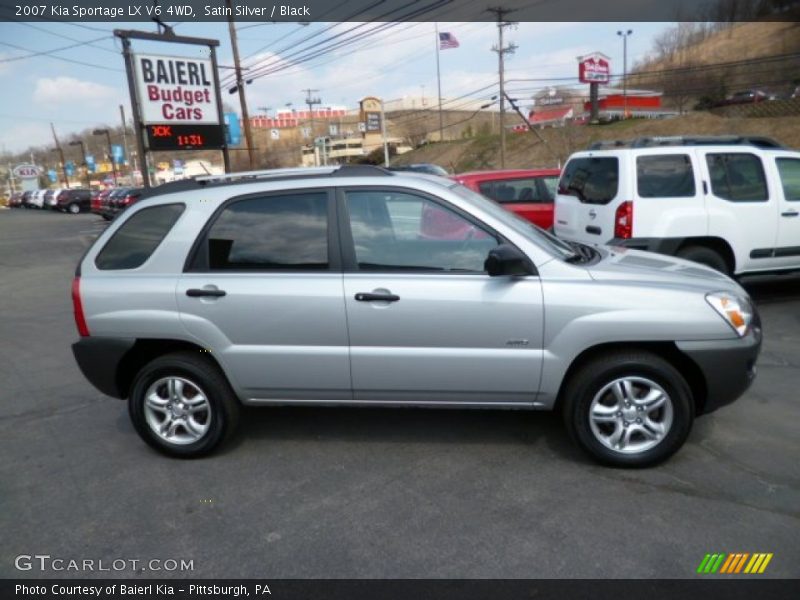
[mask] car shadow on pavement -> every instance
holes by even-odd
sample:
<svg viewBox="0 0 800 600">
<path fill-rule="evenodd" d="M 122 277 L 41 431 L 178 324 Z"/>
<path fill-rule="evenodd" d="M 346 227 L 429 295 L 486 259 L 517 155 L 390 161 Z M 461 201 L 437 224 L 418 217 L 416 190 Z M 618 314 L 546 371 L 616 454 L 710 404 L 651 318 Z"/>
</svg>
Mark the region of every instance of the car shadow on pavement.
<svg viewBox="0 0 800 600">
<path fill-rule="evenodd" d="M 543 443 L 552 452 L 572 461 L 584 456 L 571 442 L 558 413 L 548 411 L 402 408 L 372 407 L 292 407 L 243 407 L 239 429 L 232 439 L 221 449 L 221 453 L 234 452 L 237 446 L 259 440 L 312 440 L 318 442 L 349 442 L 416 443 L 518 445 L 522 448 Z"/>
<path fill-rule="evenodd" d="M 751 296 L 756 304 L 777 303 L 781 303 L 795 301 L 800 301 L 800 273 L 792 273 L 794 274 L 763 276 L 751 276 L 742 278 L 741 284 Z"/>
</svg>

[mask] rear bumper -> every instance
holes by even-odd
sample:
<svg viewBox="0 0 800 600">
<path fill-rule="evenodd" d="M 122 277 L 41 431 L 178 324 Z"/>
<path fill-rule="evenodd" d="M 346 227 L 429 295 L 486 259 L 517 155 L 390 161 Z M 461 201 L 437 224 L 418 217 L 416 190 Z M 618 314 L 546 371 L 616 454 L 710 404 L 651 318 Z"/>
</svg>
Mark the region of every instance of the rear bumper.
<svg viewBox="0 0 800 600">
<path fill-rule="evenodd" d="M 676 342 L 677 348 L 693 360 L 701 369 L 706 384 L 707 394 L 705 403 L 701 412 L 707 414 L 738 399 L 750 386 L 756 377 L 756 362 L 760 351 L 762 339 L 760 323 L 757 318 L 754 325 L 748 334 L 741 338 L 725 340 Z"/>
<path fill-rule="evenodd" d="M 119 365 L 125 355 L 134 345 L 136 340 L 132 338 L 114 338 L 89 337 L 81 339 L 72 346 L 73 353 L 81 371 L 88 381 L 97 389 L 104 394 L 117 398 L 125 398 L 124 394 L 120 388 L 118 379 Z"/>
</svg>

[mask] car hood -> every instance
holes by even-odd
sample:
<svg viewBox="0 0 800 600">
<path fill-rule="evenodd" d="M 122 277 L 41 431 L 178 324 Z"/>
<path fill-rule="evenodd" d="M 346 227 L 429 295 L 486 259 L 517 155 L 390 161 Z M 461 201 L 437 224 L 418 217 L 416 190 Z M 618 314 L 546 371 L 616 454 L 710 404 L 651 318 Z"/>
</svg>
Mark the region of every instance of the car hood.
<svg viewBox="0 0 800 600">
<path fill-rule="evenodd" d="M 704 291 L 728 291 L 747 297 L 747 293 L 733 280 L 722 273 L 698 263 L 670 256 L 620 247 L 600 247 L 601 259 L 596 263 L 586 268 L 593 279 L 600 281 L 624 281 L 648 283 L 673 287 L 686 287 Z"/>
</svg>

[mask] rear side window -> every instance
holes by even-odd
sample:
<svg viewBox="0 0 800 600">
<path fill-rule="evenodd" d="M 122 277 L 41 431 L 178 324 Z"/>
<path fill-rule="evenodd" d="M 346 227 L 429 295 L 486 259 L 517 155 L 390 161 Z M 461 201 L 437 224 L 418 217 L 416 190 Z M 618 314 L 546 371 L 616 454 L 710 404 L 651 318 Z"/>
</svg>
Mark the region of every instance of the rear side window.
<svg viewBox="0 0 800 600">
<path fill-rule="evenodd" d="M 719 198 L 732 201 L 768 201 L 768 193 L 765 175 L 760 158 L 752 154 L 740 153 L 707 154 L 707 161 L 711 182 L 712 192 Z"/>
<path fill-rule="evenodd" d="M 328 196 L 326 192 L 315 192 L 271 196 L 234 201 L 221 212 L 201 243 L 191 269 L 215 271 L 234 270 L 325 270 L 329 268 L 328 249 Z"/>
<path fill-rule="evenodd" d="M 170 204 L 151 207 L 140 210 L 124 222 L 120 228 L 115 232 L 100 252 L 95 260 L 97 268 L 103 270 L 117 270 L 138 268 L 146 262 L 173 226 L 186 207 L 182 204 Z"/>
<path fill-rule="evenodd" d="M 694 176 L 691 160 L 688 155 L 674 154 L 666 155 L 642 156 L 637 157 L 637 190 L 640 198 L 656 198 L 693 197 L 696 192 Z"/>
<path fill-rule="evenodd" d="M 780 158 L 776 160 L 784 192 L 784 196 L 787 201 L 800 201 L 800 159 Z"/>
<path fill-rule="evenodd" d="M 526 202 L 531 203 L 552 202 L 552 196 L 545 185 L 537 180 L 542 178 L 520 178 L 503 180 L 485 181 L 478 184 L 480 193 L 499 203 L 515 203 Z"/>
<path fill-rule="evenodd" d="M 615 157 L 580 157 L 572 160 L 567 163 L 559 183 L 558 194 L 575 196 L 582 202 L 594 204 L 607 204 L 618 194 L 619 168 L 619 160 Z"/>
</svg>

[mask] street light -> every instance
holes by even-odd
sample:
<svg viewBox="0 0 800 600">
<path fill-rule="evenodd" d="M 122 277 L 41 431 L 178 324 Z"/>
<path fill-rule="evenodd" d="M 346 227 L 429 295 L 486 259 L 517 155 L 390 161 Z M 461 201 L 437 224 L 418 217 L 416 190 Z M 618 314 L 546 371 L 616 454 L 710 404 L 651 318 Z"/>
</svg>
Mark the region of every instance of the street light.
<svg viewBox="0 0 800 600">
<path fill-rule="evenodd" d="M 87 188 L 90 188 L 90 182 L 88 168 L 86 161 L 86 155 L 85 148 L 84 144 L 82 140 L 77 140 L 75 141 L 69 142 L 69 146 L 80 146 L 82 158 L 82 165 L 84 168 L 86 183 Z"/>
<path fill-rule="evenodd" d="M 630 29 L 625 31 L 619 30 L 616 34 L 623 38 L 623 119 L 627 118 L 627 38 L 634 32 Z"/>
<path fill-rule="evenodd" d="M 96 129 L 93 131 L 93 135 L 105 135 L 107 140 L 108 147 L 109 153 L 109 157 L 111 161 L 113 177 L 114 185 L 116 188 L 118 184 L 117 177 L 117 173 L 113 153 L 109 129 L 105 128 L 106 129 Z"/>
</svg>

